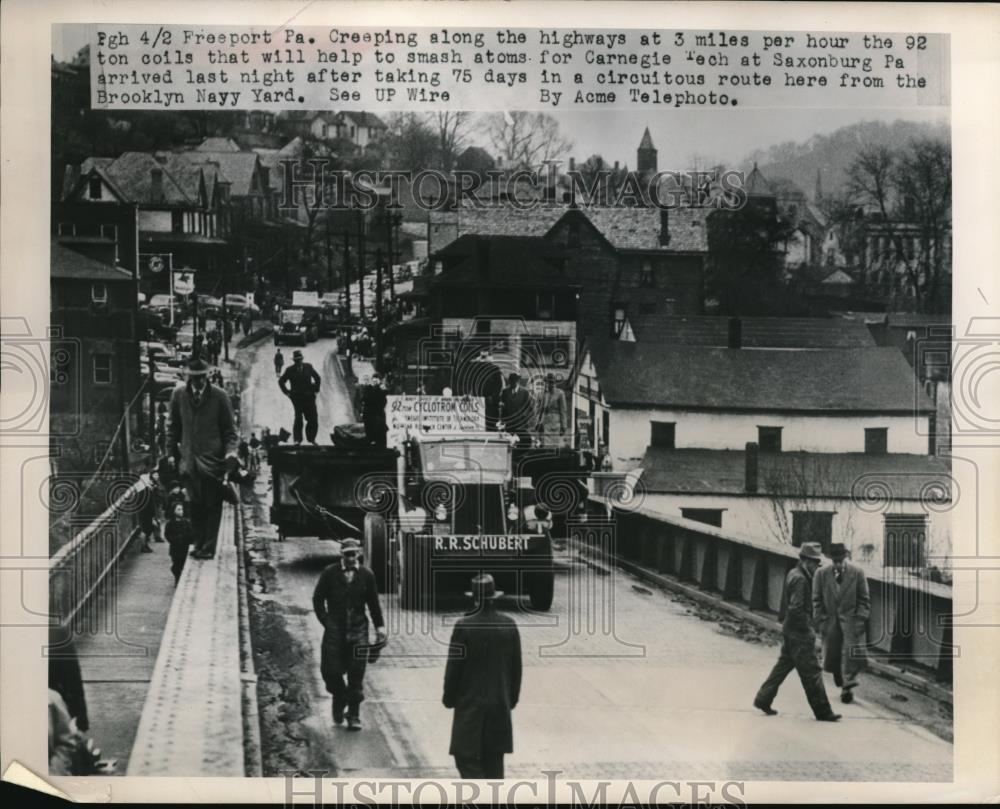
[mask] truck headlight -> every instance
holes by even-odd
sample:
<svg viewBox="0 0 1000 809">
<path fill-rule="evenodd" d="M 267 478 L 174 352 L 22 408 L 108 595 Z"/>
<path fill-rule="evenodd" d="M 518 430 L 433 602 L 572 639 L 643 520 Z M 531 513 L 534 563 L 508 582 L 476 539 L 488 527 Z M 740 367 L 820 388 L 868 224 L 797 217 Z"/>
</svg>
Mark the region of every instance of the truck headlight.
<svg viewBox="0 0 1000 809">
<path fill-rule="evenodd" d="M 507 519 L 512 522 L 518 520 L 520 516 L 520 512 L 516 504 L 511 503 L 507 511 Z"/>
<path fill-rule="evenodd" d="M 446 507 L 442 504 L 440 504 L 435 507 L 434 514 L 436 520 L 442 522 L 446 520 L 448 516 Z"/>
</svg>

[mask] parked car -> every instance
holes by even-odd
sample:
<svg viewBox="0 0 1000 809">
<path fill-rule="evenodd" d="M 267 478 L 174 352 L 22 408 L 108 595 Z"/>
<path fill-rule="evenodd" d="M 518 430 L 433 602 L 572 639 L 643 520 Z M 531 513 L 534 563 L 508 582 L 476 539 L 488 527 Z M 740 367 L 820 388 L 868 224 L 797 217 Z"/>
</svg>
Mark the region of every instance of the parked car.
<svg viewBox="0 0 1000 809">
<path fill-rule="evenodd" d="M 199 314 L 209 318 L 214 318 L 218 316 L 222 308 L 222 299 L 208 294 L 197 294 Z"/>
<path fill-rule="evenodd" d="M 227 310 L 231 313 L 237 313 L 242 314 L 248 309 L 255 315 L 260 314 L 260 308 L 249 300 L 246 296 L 239 294 L 231 293 L 225 295 L 225 302 Z"/>
</svg>

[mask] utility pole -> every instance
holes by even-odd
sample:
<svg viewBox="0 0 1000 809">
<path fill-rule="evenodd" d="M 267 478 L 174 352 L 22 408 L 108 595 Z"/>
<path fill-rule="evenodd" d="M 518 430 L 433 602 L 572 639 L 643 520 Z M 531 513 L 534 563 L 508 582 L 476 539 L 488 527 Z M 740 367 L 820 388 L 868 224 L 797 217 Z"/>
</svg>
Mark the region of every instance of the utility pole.
<svg viewBox="0 0 1000 809">
<path fill-rule="evenodd" d="M 327 289 L 332 292 L 334 288 L 334 275 L 332 259 L 331 239 L 329 214 L 326 219 L 326 224 L 325 241 L 328 277 Z"/>
<path fill-rule="evenodd" d="M 362 212 L 358 212 L 358 274 L 359 296 L 359 314 L 363 322 L 365 316 L 364 295 L 364 283 L 366 266 L 365 261 L 365 251 L 364 220 Z"/>
<path fill-rule="evenodd" d="M 227 270 L 228 262 L 226 258 L 223 258 L 222 265 L 221 287 L 222 295 L 222 314 L 223 326 L 222 330 L 224 359 L 227 363 L 229 360 L 229 338 L 231 334 L 228 315 L 228 308 L 226 296 L 227 292 Z"/>
<path fill-rule="evenodd" d="M 351 277 L 350 264 L 350 235 L 349 231 L 344 231 L 344 238 L 343 252 L 344 256 L 344 282 L 347 320 L 349 322 L 351 314 L 350 286 Z"/>
<path fill-rule="evenodd" d="M 155 377 L 156 367 L 155 354 L 147 354 L 149 367 L 148 372 L 149 418 L 149 430 L 151 454 L 154 461 L 157 460 L 158 451 L 156 429 L 157 422 L 156 417 L 156 392 Z"/>
<path fill-rule="evenodd" d="M 388 258 L 387 264 L 389 272 L 389 285 L 390 301 L 395 302 L 394 283 L 394 267 L 396 256 L 393 235 L 396 214 L 393 213 L 391 208 L 386 209 L 386 226 L 387 230 L 386 239 Z"/>
<path fill-rule="evenodd" d="M 383 262 L 383 255 L 380 247 L 376 254 L 376 286 L 375 309 L 376 331 L 376 362 L 375 366 L 378 373 L 383 373 L 383 339 L 382 304 Z"/>
</svg>

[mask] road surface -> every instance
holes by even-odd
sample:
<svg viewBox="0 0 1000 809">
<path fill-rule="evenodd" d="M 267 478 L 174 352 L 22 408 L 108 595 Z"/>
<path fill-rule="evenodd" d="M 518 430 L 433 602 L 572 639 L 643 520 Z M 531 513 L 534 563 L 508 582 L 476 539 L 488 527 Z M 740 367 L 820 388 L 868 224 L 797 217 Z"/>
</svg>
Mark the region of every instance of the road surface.
<svg viewBox="0 0 1000 809">
<path fill-rule="evenodd" d="M 570 551 L 559 555 L 553 611 L 534 614 L 514 598 L 502 598 L 500 606 L 519 621 L 525 668 L 521 700 L 514 714 L 515 753 L 507 757 L 507 777 L 543 778 L 542 770 L 561 771 L 560 777 L 791 780 L 948 781 L 952 776 L 952 745 L 892 708 L 893 699 L 924 711 L 918 696 L 867 677 L 853 705 L 832 704 L 845 717 L 837 725 L 815 722 L 795 674 L 787 680 L 774 704 L 780 715 L 767 718 L 751 706 L 753 695 L 778 656 L 773 637 L 697 607 L 679 595 L 654 589 L 622 571 L 590 564 Z M 319 770 L 343 776 L 453 777 L 457 774 L 448 752 L 451 712 L 441 705 L 445 647 L 460 609 L 439 610 L 421 623 L 392 596 L 383 597 L 391 643 L 378 664 L 368 668 L 361 734 L 332 726 L 330 701 L 319 674 L 320 626 L 312 613 L 311 595 L 317 576 L 330 559 L 330 543 L 298 537 L 280 543 L 266 516 L 270 498 L 266 470 L 257 481 L 255 502 L 247 504 L 252 623 L 258 679 L 265 775 Z M 274 348 L 264 343 L 252 363 L 244 396 L 244 427 L 290 427 L 291 407 L 278 391 L 271 362 Z M 327 439 L 334 425 L 351 418 L 346 390 L 332 358 L 333 341 L 323 340 L 306 347 L 306 358 L 324 375 L 320 406 L 320 437 Z"/>
</svg>

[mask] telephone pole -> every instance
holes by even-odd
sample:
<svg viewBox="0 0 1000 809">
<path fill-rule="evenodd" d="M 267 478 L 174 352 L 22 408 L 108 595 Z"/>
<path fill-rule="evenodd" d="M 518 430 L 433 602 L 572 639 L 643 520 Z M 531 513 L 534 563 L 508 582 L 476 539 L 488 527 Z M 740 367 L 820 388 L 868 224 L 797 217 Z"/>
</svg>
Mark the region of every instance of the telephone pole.
<svg viewBox="0 0 1000 809">
<path fill-rule="evenodd" d="M 378 248 L 376 255 L 376 286 L 375 309 L 376 331 L 376 362 L 375 366 L 378 373 L 383 373 L 383 338 L 382 305 L 383 259 L 381 248 Z"/>
<path fill-rule="evenodd" d="M 366 266 L 365 261 L 365 248 L 364 219 L 363 215 L 359 210 L 358 215 L 358 275 L 359 297 L 359 314 L 363 322 L 365 317 L 364 294 L 364 283 Z"/>
<path fill-rule="evenodd" d="M 346 313 L 348 322 L 350 321 L 351 311 L 350 288 L 351 277 L 350 262 L 350 233 L 345 230 L 344 237 L 343 253 L 344 257 L 344 283 L 345 291 Z"/>
</svg>

